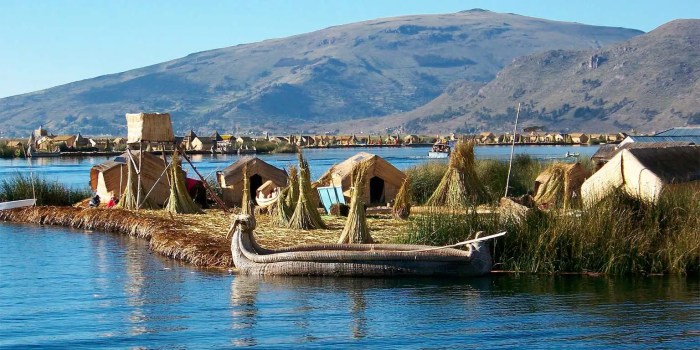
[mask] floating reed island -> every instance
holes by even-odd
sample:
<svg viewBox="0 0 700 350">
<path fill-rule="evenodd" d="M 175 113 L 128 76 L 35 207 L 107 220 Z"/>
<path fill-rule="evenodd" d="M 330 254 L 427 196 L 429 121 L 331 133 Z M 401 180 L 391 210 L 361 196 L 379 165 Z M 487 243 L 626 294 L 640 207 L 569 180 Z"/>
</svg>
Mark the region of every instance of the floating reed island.
<svg viewBox="0 0 700 350">
<path fill-rule="evenodd" d="M 33 224 L 62 226 L 85 230 L 110 232 L 129 235 L 149 240 L 149 248 L 154 252 L 201 267 L 226 268 L 233 267 L 230 242 L 226 237 L 230 224 L 230 216 L 219 210 L 205 210 L 203 214 L 187 214 L 171 215 L 162 210 L 138 210 L 69 207 L 65 206 L 40 206 L 0 211 L 0 221 Z M 304 244 L 322 244 L 336 241 L 345 224 L 345 218 L 331 216 L 325 217 L 326 229 L 304 230 L 280 228 L 273 224 L 271 215 L 257 215 L 256 238 L 261 245 L 272 249 Z M 397 232 L 403 232 L 407 223 L 393 220 L 387 215 L 367 218 L 373 229 L 373 236 L 377 241 L 392 242 L 396 240 Z"/>
<path fill-rule="evenodd" d="M 125 152 L 122 162 L 103 166 L 93 182 L 93 191 L 110 196 L 118 194 L 122 208 L 105 209 L 46 206 L 0 211 L 0 221 L 68 226 L 79 229 L 115 232 L 149 239 L 152 251 L 202 267 L 232 268 L 231 242 L 226 235 L 231 231 L 231 214 L 245 213 L 256 217 L 255 242 L 268 249 L 287 248 L 305 244 L 355 243 L 399 243 L 417 245 L 449 246 L 473 237 L 479 230 L 489 234 L 505 231 L 509 234 L 494 244 L 491 252 L 496 269 L 538 273 L 587 272 L 614 274 L 688 274 L 700 272 L 700 163 L 689 161 L 700 159 L 700 147 L 683 145 L 620 150 L 596 171 L 590 162 L 570 165 L 538 162 L 526 157 L 515 157 L 511 174 L 508 164 L 493 160 L 474 160 L 474 143 L 465 143 L 456 146 L 449 163 L 426 163 L 402 172 L 376 155 L 360 153 L 335 166 L 315 182 L 311 182 L 307 164 L 300 155 L 299 167 L 273 172 L 258 159 L 243 162 L 217 174 L 218 185 L 223 193 L 223 200 L 215 200 L 220 210 L 199 210 L 188 195 L 195 197 L 187 186 L 177 156 L 171 162 L 155 157 L 152 162 L 143 152 Z M 40 205 L 64 204 L 60 194 L 73 196 L 72 192 L 42 182 L 32 183 L 21 179 L 0 181 L 0 201 L 34 197 Z M 328 213 L 341 213 L 344 205 L 349 216 L 319 215 L 319 201 Z M 252 208 L 252 202 L 275 200 L 275 204 L 265 208 Z M 371 214 L 367 206 L 387 209 L 383 215 Z M 168 210 L 145 210 L 144 207 L 161 207 L 166 201 Z M 518 197 L 502 198 L 506 183 L 510 184 L 508 194 Z M 202 177 L 201 185 L 213 193 Z M 226 206 L 235 206 L 234 210 L 226 212 Z M 259 190 L 274 186 L 272 192 Z M 157 191 L 158 182 L 165 190 Z"/>
</svg>

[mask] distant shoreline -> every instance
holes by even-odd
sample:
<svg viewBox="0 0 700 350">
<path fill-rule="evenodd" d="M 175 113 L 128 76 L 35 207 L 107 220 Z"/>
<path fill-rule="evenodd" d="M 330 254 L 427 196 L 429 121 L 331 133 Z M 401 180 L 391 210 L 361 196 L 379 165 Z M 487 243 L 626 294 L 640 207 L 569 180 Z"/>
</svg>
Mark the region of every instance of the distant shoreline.
<svg viewBox="0 0 700 350">
<path fill-rule="evenodd" d="M 126 152 L 125 151 L 71 151 L 42 154 L 42 153 L 32 155 L 31 158 L 55 158 L 59 157 L 64 158 L 99 157 L 107 157 L 118 156 Z M 412 144 L 397 144 L 367 145 L 363 144 L 349 145 L 306 146 L 300 147 L 303 149 L 340 149 L 363 148 L 400 148 L 404 147 L 417 148 L 428 148 L 434 145 L 430 143 L 416 143 Z M 213 153 L 210 151 L 187 150 L 187 154 L 194 155 L 244 155 L 267 154 L 273 154 L 276 152 L 263 151 L 239 153 L 237 150 L 226 152 L 217 152 Z M 570 143 L 542 142 L 528 142 L 526 143 L 515 143 L 515 146 L 594 146 L 596 145 Z M 511 146 L 511 143 L 486 143 L 482 144 L 477 144 L 476 147 L 487 146 L 485 147 L 498 146 Z M 148 153 L 158 155 L 164 153 L 168 155 L 172 154 L 173 150 L 167 150 L 163 151 L 152 151 Z M 0 156 L 0 158 L 18 158 L 17 156 L 7 157 Z"/>
</svg>

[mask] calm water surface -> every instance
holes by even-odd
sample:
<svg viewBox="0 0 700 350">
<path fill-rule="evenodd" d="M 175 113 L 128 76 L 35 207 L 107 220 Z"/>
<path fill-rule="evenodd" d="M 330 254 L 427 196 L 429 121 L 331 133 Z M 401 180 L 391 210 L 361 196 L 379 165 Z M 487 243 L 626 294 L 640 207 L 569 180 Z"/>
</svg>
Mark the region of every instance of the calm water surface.
<svg viewBox="0 0 700 350">
<path fill-rule="evenodd" d="M 543 348 L 591 347 L 696 348 L 700 345 L 700 283 L 694 278 L 647 277 L 614 279 L 574 276 L 524 276 L 502 275 L 476 279 L 389 279 L 255 278 L 235 276 L 223 271 L 199 270 L 149 252 L 145 241 L 119 235 L 31 225 L 0 224 L 0 348 L 229 348 L 235 346 L 325 348 Z"/>
<path fill-rule="evenodd" d="M 429 148 L 423 147 L 404 147 L 388 148 L 349 148 L 327 149 L 308 149 L 303 151 L 310 167 L 312 180 L 318 179 L 327 169 L 359 152 L 363 151 L 379 155 L 401 170 L 429 161 L 427 154 Z M 92 166 L 102 163 L 111 158 L 101 157 L 61 157 L 57 158 L 39 158 L 31 160 L 31 171 L 74 187 L 89 187 L 89 171 Z M 597 150 L 598 146 L 517 146 L 514 154 L 526 154 L 538 159 L 561 159 L 568 152 L 580 154 L 582 158 L 590 157 Z M 192 159 L 202 175 L 211 178 L 215 178 L 214 171 L 223 169 L 240 158 L 236 155 L 193 155 Z M 0 159 L 0 178 L 13 175 L 18 172 L 27 174 L 30 167 L 26 159 Z M 511 147 L 505 146 L 483 146 L 475 148 L 476 157 L 480 159 L 493 159 L 508 160 Z M 261 158 L 275 166 L 282 168 L 298 163 L 295 154 L 274 154 L 272 155 L 257 155 Z"/>
</svg>

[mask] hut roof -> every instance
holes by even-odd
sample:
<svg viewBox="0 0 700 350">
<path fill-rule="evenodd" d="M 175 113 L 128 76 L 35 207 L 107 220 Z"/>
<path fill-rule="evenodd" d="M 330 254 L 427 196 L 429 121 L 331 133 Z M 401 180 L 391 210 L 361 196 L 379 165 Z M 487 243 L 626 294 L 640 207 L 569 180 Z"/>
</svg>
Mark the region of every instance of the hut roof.
<svg viewBox="0 0 700 350">
<path fill-rule="evenodd" d="M 604 162 L 608 161 L 623 149 L 655 148 L 664 148 L 682 146 L 694 145 L 694 143 L 689 141 L 681 142 L 683 141 L 677 141 L 675 142 L 646 142 L 636 143 L 638 142 L 627 143 L 623 145 L 607 144 L 601 145 L 597 151 L 591 156 L 591 159 L 598 162 Z"/>
<path fill-rule="evenodd" d="M 212 140 L 217 141 L 222 141 L 224 140 L 220 134 L 216 131 L 214 131 L 214 133 L 210 136 Z"/>
<path fill-rule="evenodd" d="M 190 132 L 185 133 L 184 137 L 187 138 L 189 138 L 191 140 L 197 137 L 197 136 L 191 128 L 189 131 Z"/>
<path fill-rule="evenodd" d="M 654 136 L 696 136 L 700 137 L 700 126 L 694 126 L 690 127 L 678 127 L 672 128 L 658 133 Z"/>
<path fill-rule="evenodd" d="M 649 170 L 655 174 L 663 181 L 668 184 L 675 183 L 679 183 L 700 180 L 700 147 L 689 145 L 687 146 L 677 146 L 658 148 L 659 147 L 632 148 L 628 151 L 642 164 Z"/>
<path fill-rule="evenodd" d="M 334 175 L 343 178 L 350 177 L 353 169 L 355 165 L 361 162 L 370 162 L 371 164 L 369 171 L 369 177 L 375 176 L 379 176 L 388 182 L 400 187 L 402 185 L 406 175 L 384 159 L 374 154 L 363 152 L 361 152 L 330 168 L 319 180 L 320 181 Z"/>
<path fill-rule="evenodd" d="M 250 176 L 254 174 L 264 174 L 276 183 L 281 184 L 287 184 L 287 172 L 274 166 L 256 157 L 248 156 L 240 159 L 227 167 L 220 172 L 224 177 L 226 183 L 231 184 L 242 181 L 244 167 L 247 166 L 248 175 Z"/>
<path fill-rule="evenodd" d="M 695 144 L 700 144 L 700 136 L 665 136 L 662 135 L 658 136 L 627 136 L 620 144 L 635 143 L 643 143 L 676 142 L 691 142 Z"/>
</svg>

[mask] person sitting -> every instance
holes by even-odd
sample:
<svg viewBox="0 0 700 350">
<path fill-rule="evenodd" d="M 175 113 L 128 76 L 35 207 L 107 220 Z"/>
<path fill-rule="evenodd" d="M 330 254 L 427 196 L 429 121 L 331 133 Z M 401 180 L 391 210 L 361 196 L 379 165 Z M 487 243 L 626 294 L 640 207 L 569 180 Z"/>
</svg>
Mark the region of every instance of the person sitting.
<svg viewBox="0 0 700 350">
<path fill-rule="evenodd" d="M 90 201 L 88 206 L 91 208 L 99 207 L 100 203 L 100 199 L 99 195 L 96 194 Z"/>
</svg>

